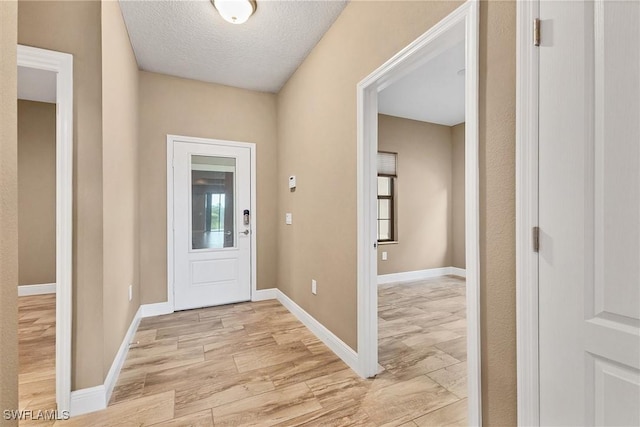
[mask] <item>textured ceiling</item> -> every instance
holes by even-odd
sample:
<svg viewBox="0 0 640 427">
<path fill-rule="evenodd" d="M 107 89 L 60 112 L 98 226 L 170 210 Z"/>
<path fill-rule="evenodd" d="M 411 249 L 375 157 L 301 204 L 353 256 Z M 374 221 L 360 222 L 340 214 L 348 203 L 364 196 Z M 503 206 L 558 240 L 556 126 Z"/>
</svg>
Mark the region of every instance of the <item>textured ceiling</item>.
<svg viewBox="0 0 640 427">
<path fill-rule="evenodd" d="M 332 0 L 318 1 L 296 0 L 290 1 L 258 0 L 256 13 L 245 24 L 235 25 L 224 21 L 209 0 L 173 1 L 131 0 L 120 0 L 120 4 L 139 67 L 144 70 L 265 92 L 278 92 L 343 10 L 348 2 Z"/>
<path fill-rule="evenodd" d="M 43 102 L 52 103 L 56 103 L 56 85 L 57 75 L 55 72 L 19 66 L 18 69 L 18 99 Z"/>
<path fill-rule="evenodd" d="M 465 45 L 463 41 L 445 51 L 397 82 L 380 92 L 378 100 L 380 113 L 400 117 L 451 126 L 464 122 L 465 118 L 465 92 L 464 75 L 462 71 L 465 67 Z"/>
</svg>

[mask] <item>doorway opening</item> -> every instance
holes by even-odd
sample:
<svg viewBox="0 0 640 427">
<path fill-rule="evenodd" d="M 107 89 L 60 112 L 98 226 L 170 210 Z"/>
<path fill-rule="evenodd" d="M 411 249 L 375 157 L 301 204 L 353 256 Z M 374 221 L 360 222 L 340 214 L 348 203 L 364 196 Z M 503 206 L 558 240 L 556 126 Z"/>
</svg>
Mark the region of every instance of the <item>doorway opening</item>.
<svg viewBox="0 0 640 427">
<path fill-rule="evenodd" d="M 412 359 L 411 369 L 417 369 L 454 396 L 448 404 L 457 404 L 456 412 L 464 412 L 469 425 L 481 425 L 480 372 L 478 148 L 478 2 L 468 1 L 358 84 L 358 357 L 361 376 L 369 377 L 398 369 L 403 359 Z"/>
<path fill-rule="evenodd" d="M 459 42 L 381 91 L 378 98 L 378 221 L 378 359 L 380 366 L 394 376 L 410 378 L 421 373 L 447 398 L 445 406 L 432 412 L 429 417 L 442 417 L 445 413 L 447 422 L 466 423 L 467 413 L 465 243 L 464 238 L 465 54 L 464 31 L 460 28 Z"/>
<path fill-rule="evenodd" d="M 72 257 L 72 193 L 73 131 L 73 55 L 48 50 L 18 45 L 17 50 L 18 80 L 18 116 L 19 234 L 19 295 L 20 409 L 57 410 L 59 418 L 69 415 L 71 388 Z"/>
</svg>

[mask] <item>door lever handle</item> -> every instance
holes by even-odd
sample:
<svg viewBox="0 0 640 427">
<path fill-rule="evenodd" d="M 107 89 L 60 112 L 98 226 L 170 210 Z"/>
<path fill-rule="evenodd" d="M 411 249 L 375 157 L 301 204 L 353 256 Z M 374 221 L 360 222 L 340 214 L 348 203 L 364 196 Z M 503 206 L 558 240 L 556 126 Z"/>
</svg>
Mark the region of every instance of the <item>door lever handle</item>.
<svg viewBox="0 0 640 427">
<path fill-rule="evenodd" d="M 249 229 L 245 229 L 242 233 L 241 231 L 241 234 L 248 235 L 250 234 L 250 230 Z"/>
</svg>

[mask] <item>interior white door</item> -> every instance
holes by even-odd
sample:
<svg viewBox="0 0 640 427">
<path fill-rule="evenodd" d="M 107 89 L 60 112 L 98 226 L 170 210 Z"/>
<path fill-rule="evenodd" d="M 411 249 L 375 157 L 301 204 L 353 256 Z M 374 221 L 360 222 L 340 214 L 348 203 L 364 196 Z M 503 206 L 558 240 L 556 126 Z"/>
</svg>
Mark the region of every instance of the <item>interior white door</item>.
<svg viewBox="0 0 640 427">
<path fill-rule="evenodd" d="M 640 426 L 640 54 L 640 1 L 591 1 L 543 1 L 540 5 L 541 28 L 539 114 L 539 222 L 541 233 L 539 260 L 539 305 L 540 425 Z"/>
<path fill-rule="evenodd" d="M 175 141 L 174 146 L 174 207 L 174 302 L 176 310 L 218 305 L 251 300 L 251 168 L 250 149 L 246 147 Z"/>
</svg>

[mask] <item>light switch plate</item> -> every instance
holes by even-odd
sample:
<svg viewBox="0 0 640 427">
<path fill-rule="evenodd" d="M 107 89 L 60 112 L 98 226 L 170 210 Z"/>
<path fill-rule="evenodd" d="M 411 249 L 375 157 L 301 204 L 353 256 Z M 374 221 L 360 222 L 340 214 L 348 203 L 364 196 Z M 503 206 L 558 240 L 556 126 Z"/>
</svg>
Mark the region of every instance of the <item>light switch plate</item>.
<svg viewBox="0 0 640 427">
<path fill-rule="evenodd" d="M 384 251 L 382 253 L 382 260 L 385 261 L 387 260 L 387 253 L 388 252 Z"/>
<path fill-rule="evenodd" d="M 317 293 L 317 281 L 314 279 L 312 279 L 312 280 L 311 288 L 312 294 L 316 295 Z"/>
<path fill-rule="evenodd" d="M 285 221 L 287 225 L 291 225 L 292 223 L 292 213 L 286 213 L 285 217 Z"/>
</svg>

